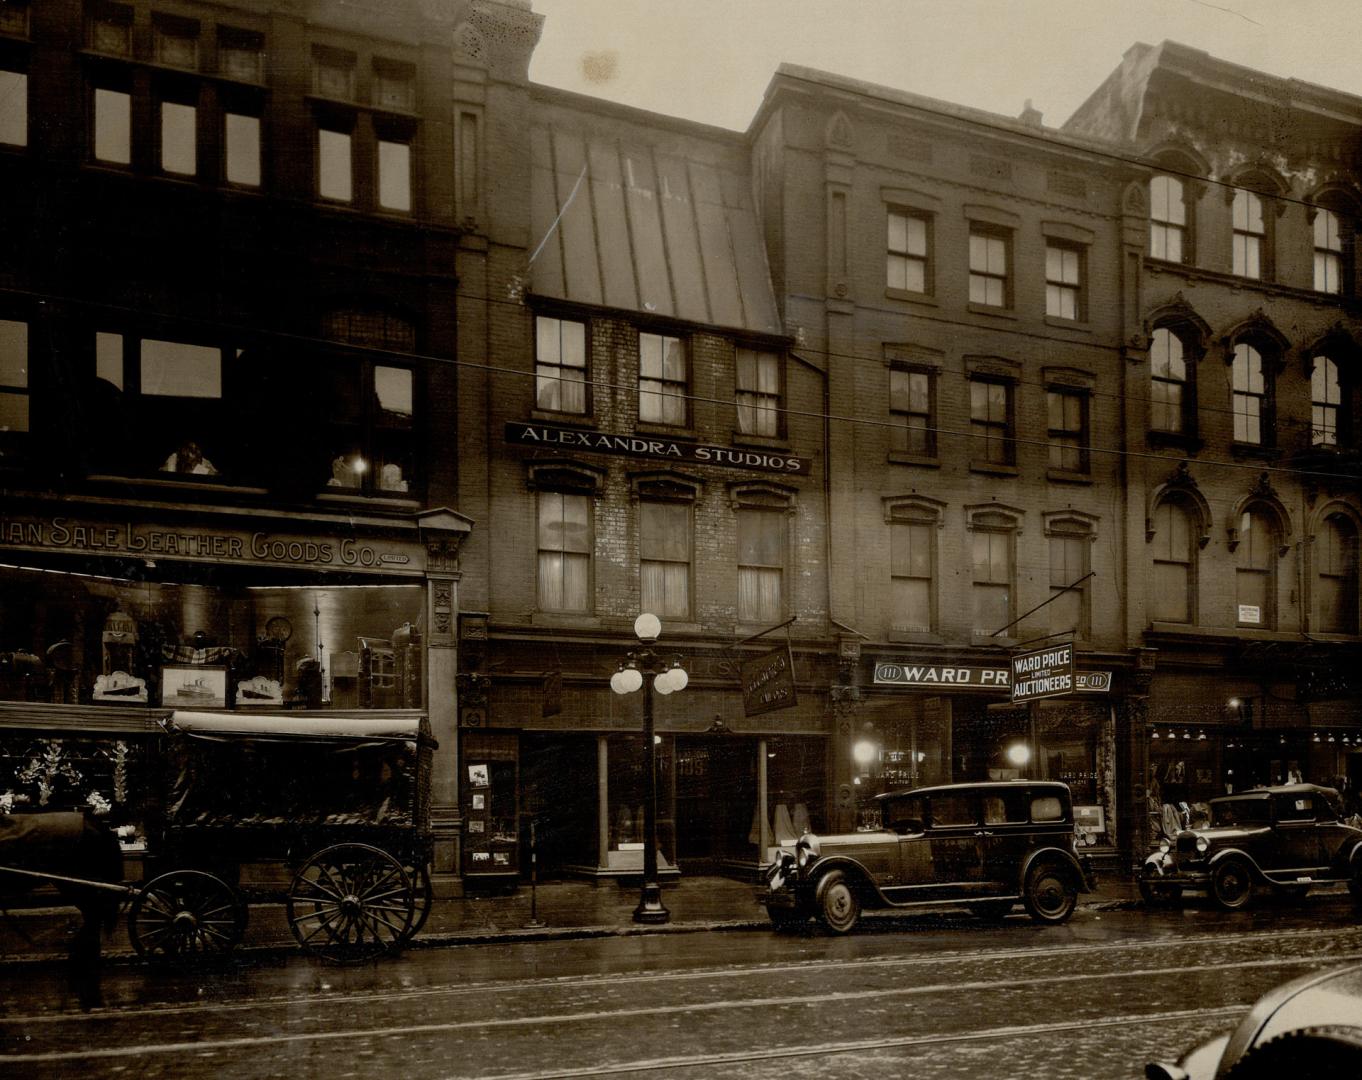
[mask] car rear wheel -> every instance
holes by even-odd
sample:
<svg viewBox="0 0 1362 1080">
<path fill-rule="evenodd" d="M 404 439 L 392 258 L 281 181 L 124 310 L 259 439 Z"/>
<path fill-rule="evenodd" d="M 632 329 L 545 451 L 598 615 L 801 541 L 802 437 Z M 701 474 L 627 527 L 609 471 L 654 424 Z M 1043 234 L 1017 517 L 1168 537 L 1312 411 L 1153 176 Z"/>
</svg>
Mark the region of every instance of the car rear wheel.
<svg viewBox="0 0 1362 1080">
<path fill-rule="evenodd" d="M 1221 861 L 1212 871 L 1210 885 L 1211 895 L 1217 905 L 1226 910 L 1237 910 L 1246 906 L 1251 898 L 1253 889 L 1252 872 L 1245 860 L 1231 857 Z"/>
<path fill-rule="evenodd" d="M 849 933 L 858 922 L 861 910 L 860 902 L 852 883 L 843 871 L 835 870 L 824 875 L 817 888 L 818 914 L 819 921 L 830 931 L 840 934 Z"/>
<path fill-rule="evenodd" d="M 1166 884 L 1141 878 L 1138 884 L 1141 897 L 1145 904 L 1152 907 L 1171 906 L 1179 902 L 1182 895 L 1182 886 L 1175 884 Z"/>
<path fill-rule="evenodd" d="M 1072 873 L 1056 863 L 1043 863 L 1032 868 L 1027 875 L 1023 898 L 1027 912 L 1037 923 L 1056 924 L 1066 921 L 1077 907 L 1077 892 Z"/>
</svg>

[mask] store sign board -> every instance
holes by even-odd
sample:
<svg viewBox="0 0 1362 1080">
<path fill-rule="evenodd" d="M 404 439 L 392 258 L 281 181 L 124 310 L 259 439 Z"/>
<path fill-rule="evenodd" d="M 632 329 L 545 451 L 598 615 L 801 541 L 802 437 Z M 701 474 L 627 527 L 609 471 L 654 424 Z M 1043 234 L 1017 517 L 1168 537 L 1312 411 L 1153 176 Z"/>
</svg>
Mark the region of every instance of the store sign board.
<svg viewBox="0 0 1362 1080">
<path fill-rule="evenodd" d="M 1011 658 L 1011 698 L 1014 703 L 1022 703 L 1071 693 L 1075 690 L 1073 644 L 1064 644 L 1014 654 Z"/>
<path fill-rule="evenodd" d="M 55 516 L 47 518 L 0 517 L 0 548 L 47 552 L 54 551 L 145 559 L 303 567 L 404 574 L 422 574 L 425 564 L 425 551 L 418 543 L 389 539 L 373 540 L 266 531 L 212 530 L 191 526 L 170 528 L 165 526 Z"/>
<path fill-rule="evenodd" d="M 1238 623 L 1256 625 L 1262 622 L 1260 606 L 1240 604 L 1237 608 Z"/>
<path fill-rule="evenodd" d="M 621 434 L 589 430 L 566 429 L 543 424 L 512 421 L 505 425 L 505 440 L 512 444 L 649 459 L 661 459 L 733 469 L 780 473 L 788 475 L 808 475 L 812 464 L 808 459 L 770 450 L 691 443 L 652 435 Z"/>
<path fill-rule="evenodd" d="M 938 689 L 1007 691 L 1011 687 L 1010 671 L 1006 668 L 989 668 L 953 665 L 927 665 L 888 661 L 876 663 L 872 681 L 877 685 Z M 1114 674 L 1110 671 L 1074 672 L 1074 691 L 1090 693 L 1108 693 L 1112 688 Z"/>
<path fill-rule="evenodd" d="M 744 715 L 749 717 L 797 705 L 791 649 L 786 644 L 742 664 L 741 673 L 743 693 Z"/>
</svg>

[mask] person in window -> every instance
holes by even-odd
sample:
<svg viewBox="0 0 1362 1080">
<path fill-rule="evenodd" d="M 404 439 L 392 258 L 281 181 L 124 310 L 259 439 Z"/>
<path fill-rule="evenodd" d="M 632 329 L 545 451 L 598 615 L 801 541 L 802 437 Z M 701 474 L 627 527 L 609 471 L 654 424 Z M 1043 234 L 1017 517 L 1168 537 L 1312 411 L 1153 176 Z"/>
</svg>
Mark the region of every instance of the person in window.
<svg viewBox="0 0 1362 1080">
<path fill-rule="evenodd" d="M 205 458 L 199 445 L 193 441 L 184 441 L 177 450 L 170 454 L 161 467 L 161 471 L 183 474 L 206 475 L 218 475 L 218 471 L 209 460 Z"/>
</svg>

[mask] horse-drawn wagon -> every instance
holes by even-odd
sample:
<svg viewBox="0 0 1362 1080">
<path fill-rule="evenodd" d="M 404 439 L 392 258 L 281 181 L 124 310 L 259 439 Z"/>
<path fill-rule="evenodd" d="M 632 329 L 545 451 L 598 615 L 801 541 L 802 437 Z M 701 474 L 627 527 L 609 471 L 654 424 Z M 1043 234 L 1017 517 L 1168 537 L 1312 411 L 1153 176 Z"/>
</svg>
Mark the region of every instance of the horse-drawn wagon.
<svg viewBox="0 0 1362 1080">
<path fill-rule="evenodd" d="M 108 882 L 92 871 L 82 877 L 80 859 L 61 861 L 62 843 L 49 834 L 39 848 L 13 838 L 7 852 L 0 848 L 0 885 L 16 876 L 50 881 L 80 896 L 116 892 L 128 897 L 128 935 L 137 952 L 152 958 L 173 959 L 225 952 L 242 940 L 251 901 L 282 902 L 291 933 L 305 950 L 333 963 L 359 962 L 399 951 L 422 926 L 431 906 L 430 774 L 434 744 L 424 717 L 403 711 L 345 715 L 175 711 L 160 720 L 162 733 L 153 740 L 144 883 L 139 886 Z M 36 841 L 38 821 L 47 815 L 33 814 L 29 830 Z"/>
</svg>

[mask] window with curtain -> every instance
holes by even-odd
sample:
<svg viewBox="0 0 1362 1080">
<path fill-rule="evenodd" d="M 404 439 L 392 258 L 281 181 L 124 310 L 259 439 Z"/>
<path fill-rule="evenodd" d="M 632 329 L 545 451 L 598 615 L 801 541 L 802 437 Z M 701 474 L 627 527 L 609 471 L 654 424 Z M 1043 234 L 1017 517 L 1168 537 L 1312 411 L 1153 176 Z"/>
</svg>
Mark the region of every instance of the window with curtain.
<svg viewBox="0 0 1362 1080">
<path fill-rule="evenodd" d="M 1323 633 L 1358 634 L 1358 532 L 1352 521 L 1345 516 L 1336 514 L 1325 518 L 1315 539 L 1314 550 L 1316 570 L 1316 609 L 1318 630 Z"/>
<path fill-rule="evenodd" d="M 972 527 L 972 621 L 974 635 L 990 636 L 1009 624 L 1013 618 L 1013 606 L 1015 567 L 1013 530 L 993 527 Z"/>
<path fill-rule="evenodd" d="M 740 434 L 776 437 L 782 433 L 781 402 L 781 358 L 778 353 L 738 348 L 735 357 L 737 428 Z"/>
<path fill-rule="evenodd" d="M 1263 445 L 1270 420 L 1268 386 L 1264 373 L 1263 357 L 1257 349 L 1244 342 L 1235 346 L 1232 364 L 1233 419 L 1235 442 Z"/>
<path fill-rule="evenodd" d="M 1167 499 L 1158 505 L 1153 514 L 1154 536 L 1152 540 L 1153 576 L 1150 582 L 1151 592 L 1148 602 L 1151 621 L 1189 623 L 1194 620 L 1195 548 L 1192 515 L 1189 508 L 1180 500 Z"/>
<path fill-rule="evenodd" d="M 786 512 L 782 509 L 750 507 L 740 507 L 737 512 L 738 621 L 746 623 L 774 624 L 784 617 L 784 584 L 787 546 Z"/>
<path fill-rule="evenodd" d="M 1341 275 L 1343 246 L 1338 215 L 1327 209 L 1318 209 L 1313 224 L 1314 252 L 1314 289 L 1320 292 L 1337 293 L 1342 292 L 1342 279 Z"/>
<path fill-rule="evenodd" d="M 1238 545 L 1236 551 L 1236 589 L 1237 621 L 1238 625 L 1270 628 L 1275 626 L 1276 550 L 1279 544 L 1276 527 L 1271 518 L 1260 511 L 1248 510 L 1241 515 Z"/>
<path fill-rule="evenodd" d="M 970 381 L 970 424 L 972 436 L 972 458 L 975 463 L 998 465 L 1012 465 L 1015 458 L 1015 442 L 1013 435 L 1012 387 L 1010 383 L 975 378 Z"/>
<path fill-rule="evenodd" d="M 936 454 L 935 424 L 933 415 L 934 377 L 933 372 L 922 370 L 895 369 L 890 370 L 890 451 L 934 458 Z"/>
<path fill-rule="evenodd" d="M 924 518 L 907 517 L 890 521 L 891 579 L 891 629 L 902 632 L 929 633 L 936 629 L 934 586 L 936 558 L 935 542 L 937 527 L 936 521 Z"/>
<path fill-rule="evenodd" d="M 692 509 L 690 503 L 644 500 L 639 503 L 640 586 L 642 610 L 656 614 L 659 618 L 688 619 L 691 613 Z"/>
<path fill-rule="evenodd" d="M 593 547 L 590 497 L 584 494 L 542 491 L 538 495 L 538 607 L 543 611 L 584 613 L 591 611 L 591 571 Z"/>
<path fill-rule="evenodd" d="M 1049 537 L 1050 595 L 1048 627 L 1051 634 L 1072 634 L 1077 638 L 1083 639 L 1089 636 L 1090 609 L 1088 587 L 1089 581 L 1083 580 L 1089 569 L 1089 556 L 1092 540 L 1091 533 L 1067 522 L 1065 528 L 1052 531 Z"/>
<path fill-rule="evenodd" d="M 545 411 L 578 414 L 587 413 L 586 352 L 586 324 L 578 321 L 542 316 L 536 317 L 536 408 Z"/>
<path fill-rule="evenodd" d="M 649 333 L 639 333 L 639 421 L 644 422 L 680 426 L 686 425 L 688 412 L 687 406 L 688 376 L 685 343 L 679 338 Z"/>
<path fill-rule="evenodd" d="M 1251 191 L 1237 190 L 1233 198 L 1232 209 L 1233 237 L 1233 273 L 1239 276 L 1258 279 L 1262 277 L 1262 265 L 1266 226 L 1263 211 L 1263 200 Z"/>
<path fill-rule="evenodd" d="M 1154 330 L 1150 351 L 1151 379 L 1150 423 L 1151 430 L 1181 434 L 1185 429 L 1185 411 L 1189 403 L 1188 369 L 1181 340 L 1166 327 Z"/>
<path fill-rule="evenodd" d="M 1181 263 L 1184 259 L 1185 240 L 1187 217 L 1183 183 L 1173 176 L 1155 176 L 1150 183 L 1150 254 L 1153 258 Z"/>
<path fill-rule="evenodd" d="M 1340 410 L 1342 400 L 1338 366 L 1330 357 L 1320 355 L 1313 358 L 1311 382 L 1312 409 L 1311 426 L 1311 444 L 1315 446 L 1334 446 L 1339 444 L 1339 432 Z"/>
</svg>

